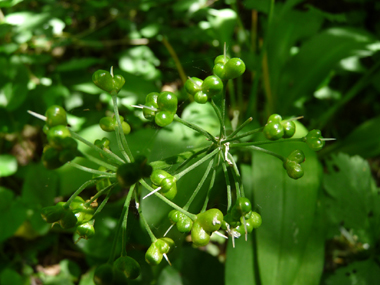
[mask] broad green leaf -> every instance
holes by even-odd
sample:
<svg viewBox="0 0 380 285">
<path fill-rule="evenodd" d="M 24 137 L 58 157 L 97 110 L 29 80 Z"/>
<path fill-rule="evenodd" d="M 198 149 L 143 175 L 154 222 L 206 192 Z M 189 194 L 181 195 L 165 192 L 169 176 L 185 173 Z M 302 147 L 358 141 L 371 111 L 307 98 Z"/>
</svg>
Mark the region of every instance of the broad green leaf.
<svg viewBox="0 0 380 285">
<path fill-rule="evenodd" d="M 11 155 L 0 155 L 0 177 L 4 177 L 12 175 L 17 172 L 17 161 L 15 157 Z"/>
<path fill-rule="evenodd" d="M 317 198 L 321 180 L 321 168 L 314 152 L 309 149 L 305 144 L 297 143 L 283 143 L 266 147 L 267 149 L 288 157 L 290 152 L 296 148 L 302 150 L 306 156 L 306 161 L 302 164 L 305 173 L 303 177 L 297 180 L 289 178 L 279 159 L 260 152 L 253 152 L 252 165 L 253 187 L 244 191 L 253 191 L 254 201 L 254 209 L 258 210 L 262 216 L 263 222 L 260 228 L 256 229 L 257 255 L 258 266 L 262 284 L 278 284 L 279 279 L 284 284 L 294 284 L 301 274 L 307 274 L 302 272 L 305 252 L 310 237 L 313 233 L 313 227 L 316 218 Z M 314 254 L 320 253 L 323 246 L 323 240 L 319 240 L 319 244 L 315 249 Z M 314 270 L 320 270 L 316 263 Z"/>
<path fill-rule="evenodd" d="M 272 86 L 273 92 L 278 100 L 276 102 L 277 106 L 276 110 L 284 114 L 288 112 L 293 103 L 301 97 L 311 96 L 318 86 L 325 78 L 332 68 L 342 59 L 368 51 L 367 46 L 374 42 L 373 37 L 364 31 L 345 28 L 331 28 L 316 35 L 302 45 L 299 51 L 286 65 L 282 71 L 277 86 Z"/>
<path fill-rule="evenodd" d="M 2 210 L 0 217 L 0 242 L 2 242 L 13 235 L 16 231 L 21 225 L 24 221 L 26 217 L 27 210 L 23 204 L 19 199 L 13 199 L 11 202 L 9 199 L 9 193 L 7 193 L 9 190 L 2 188 L 0 188 L 0 198 L 8 199 L 8 207 Z"/>
<path fill-rule="evenodd" d="M 327 216 L 331 224 L 337 228 L 343 223 L 345 228 L 352 229 L 362 242 L 369 242 L 372 246 L 378 237 L 379 230 L 372 227 L 372 223 L 379 224 L 380 215 L 377 208 L 380 204 L 380 199 L 373 181 L 370 168 L 367 162 L 358 156 L 350 157 L 345 154 L 342 153 L 332 156 L 332 159 L 327 161 L 328 173 L 324 175 L 323 184 L 326 191 L 326 204 Z"/>
<path fill-rule="evenodd" d="M 341 142 L 337 142 L 338 145 L 336 147 L 342 152 L 352 155 L 359 155 L 365 158 L 375 157 L 380 154 L 380 117 L 375 117 L 365 122 L 356 128 Z"/>
<path fill-rule="evenodd" d="M 67 72 L 75 70 L 82 70 L 92 66 L 100 62 L 99 58 L 88 57 L 86 58 L 75 58 L 68 61 L 62 63 L 57 66 L 57 71 L 66 72 Z"/>
<path fill-rule="evenodd" d="M 5 22 L 13 25 L 17 26 L 17 31 L 23 31 L 28 30 L 33 31 L 38 28 L 43 26 L 47 21 L 48 23 L 48 19 L 52 17 L 50 13 L 35 13 L 23 11 L 22 12 L 18 12 L 9 14 L 5 17 Z"/>
<path fill-rule="evenodd" d="M 168 284 L 173 285 L 180 285 L 184 284 L 181 279 L 181 273 L 171 266 L 166 266 L 162 271 L 157 281 L 157 284 L 160 285 L 164 285 Z"/>
<path fill-rule="evenodd" d="M 350 264 L 344 267 L 338 269 L 331 275 L 324 280 L 321 284 L 326 285 L 333 285 L 340 284 L 351 285 L 355 285 L 359 284 L 364 285 L 380 284 L 380 268 L 377 261 L 374 259 L 369 259 L 364 261 L 357 261 Z"/>
<path fill-rule="evenodd" d="M 25 179 L 22 189 L 22 194 L 21 196 L 22 200 L 25 204 L 37 209 L 43 207 L 53 205 L 54 198 L 58 196 L 58 183 L 59 183 L 57 174 L 54 172 L 46 169 L 41 163 L 37 165 L 31 165 L 28 168 Z"/>
<path fill-rule="evenodd" d="M 244 236 L 243 236 L 235 240 L 235 248 L 232 247 L 231 237 L 229 237 L 227 249 L 227 256 L 225 270 L 226 285 L 233 285 L 237 284 L 242 285 L 254 285 L 258 279 L 257 264 L 255 264 L 254 248 L 255 244 L 254 238 L 255 232 L 250 233 L 246 242 Z M 254 202 L 252 189 L 253 185 L 252 167 L 247 165 L 242 165 L 240 166 L 246 197 Z"/>
<path fill-rule="evenodd" d="M 6 268 L 0 272 L 0 284 L 4 284 L 21 285 L 25 284 L 21 275 L 19 274 L 14 270 L 10 268 Z M 1 5 L 1 1 L 0 3 Z"/>
</svg>

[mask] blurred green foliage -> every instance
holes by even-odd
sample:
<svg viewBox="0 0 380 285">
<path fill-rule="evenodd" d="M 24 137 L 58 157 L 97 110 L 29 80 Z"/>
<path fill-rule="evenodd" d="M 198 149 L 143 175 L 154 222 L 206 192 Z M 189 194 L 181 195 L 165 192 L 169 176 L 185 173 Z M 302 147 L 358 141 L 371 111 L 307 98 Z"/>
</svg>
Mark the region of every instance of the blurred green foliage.
<svg viewBox="0 0 380 285">
<path fill-rule="evenodd" d="M 380 140 L 379 128 L 380 108 L 380 43 L 379 2 L 374 0 L 309 1 L 295 0 L 236 0 L 216 1 L 194 0 L 66 1 L 0 0 L 0 284 L 91 284 L 95 266 L 106 261 L 125 194 L 124 189 L 117 189 L 95 224 L 96 234 L 92 240 L 76 242 L 76 236 L 55 226 L 51 229 L 42 221 L 39 212 L 42 207 L 52 205 L 68 196 L 89 177 L 66 166 L 56 171 L 46 171 L 40 161 L 44 140 L 42 122 L 28 114 L 27 109 L 42 114 L 53 104 L 63 105 L 69 114 L 69 124 L 90 141 L 104 137 L 105 133 L 97 126 L 99 119 L 112 110 L 110 97 L 91 83 L 91 74 L 98 69 L 106 69 L 113 65 L 116 73 L 123 75 L 127 82 L 120 92 L 120 112 L 132 126 L 132 133 L 128 138 L 133 153 L 142 153 L 152 160 L 161 159 L 201 146 L 200 138 L 177 124 L 160 130 L 147 123 L 131 105 L 144 103 L 145 94 L 168 87 L 179 96 L 181 116 L 213 133 L 218 130 L 217 120 L 206 106 L 194 105 L 183 89 L 183 80 L 188 76 L 204 77 L 212 73 L 213 59 L 223 51 L 223 42 L 227 45 L 228 54 L 242 58 L 248 67 L 245 75 L 228 86 L 229 115 L 234 125 L 252 116 L 254 127 L 263 124 L 271 113 L 278 113 L 285 117 L 304 115 L 303 125 L 297 124 L 299 136 L 305 129 L 320 128 L 324 137 L 335 137 L 337 142 L 330 142 L 317 156 L 309 152 L 305 164 L 305 177 L 296 181 L 289 179 L 278 162 L 260 153 L 240 153 L 238 159 L 247 195 L 263 218 L 263 225 L 246 241 L 239 239 L 234 250 L 231 243 L 215 241 L 203 251 L 191 247 L 182 234 L 171 233 L 178 247 L 172 254 L 173 267 L 163 264 L 153 269 L 144 262 L 144 252 L 151 242 L 134 216 L 129 214 L 129 242 L 128 253 L 142 265 L 142 275 L 133 284 L 300 284 L 379 284 L 380 232 L 379 168 Z M 169 225 L 167 214 L 171 209 L 152 196 L 142 204 L 147 218 L 157 233 L 163 234 Z M 181 191 L 174 201 L 180 204 L 187 200 L 199 180 L 185 176 L 178 186 Z M 223 182 L 219 173 L 212 200 L 222 206 L 226 201 Z M 267 148 L 286 153 L 291 146 L 283 144 Z M 198 197 L 190 211 L 200 208 L 203 197 Z M 199 168 L 192 173 L 193 177 L 200 177 L 204 170 Z M 94 192 L 93 188 L 84 194 L 90 197 Z"/>
</svg>

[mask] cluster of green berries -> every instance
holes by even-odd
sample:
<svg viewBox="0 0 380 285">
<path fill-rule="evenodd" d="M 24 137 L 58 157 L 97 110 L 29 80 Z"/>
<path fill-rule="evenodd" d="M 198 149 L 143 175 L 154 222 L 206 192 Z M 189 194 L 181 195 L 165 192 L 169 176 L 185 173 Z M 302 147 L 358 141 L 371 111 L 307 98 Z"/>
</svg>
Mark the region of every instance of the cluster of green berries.
<svg viewBox="0 0 380 285">
<path fill-rule="evenodd" d="M 111 132 L 115 131 L 116 128 L 118 128 L 118 124 L 116 120 L 116 117 L 110 118 L 112 117 L 103 117 L 99 122 L 99 124 L 102 130 L 106 132 Z M 126 135 L 130 133 L 131 129 L 130 125 L 125 121 L 124 122 L 124 118 L 120 116 L 121 125 L 123 130 L 123 133 Z"/>
<path fill-rule="evenodd" d="M 266 138 L 270 140 L 277 140 L 283 138 L 290 138 L 295 134 L 296 128 L 295 123 L 292 121 L 283 121 L 281 116 L 277 114 L 272 114 L 268 119 L 267 123 L 264 127 L 264 128 L 263 132 Z"/>
<path fill-rule="evenodd" d="M 158 191 L 170 200 L 173 200 L 177 193 L 176 178 L 167 172 L 163 170 L 158 169 L 153 171 L 150 177 L 152 183 L 152 187 L 156 189 L 160 186 L 162 188 Z"/>
<path fill-rule="evenodd" d="M 42 161 L 44 165 L 47 169 L 55 169 L 60 167 L 69 161 L 73 160 L 78 154 L 77 146 L 77 142 L 71 136 L 70 131 L 66 128 L 67 123 L 67 119 L 66 112 L 63 108 L 59 106 L 53 105 L 47 109 L 45 116 L 46 116 L 46 123 L 43 129 L 47 136 L 48 144 L 44 148 L 42 157 Z"/>
<path fill-rule="evenodd" d="M 177 110 L 178 100 L 175 94 L 168 91 L 164 91 L 160 93 L 156 92 L 149 93 L 146 97 L 145 101 L 145 105 L 143 109 L 143 114 L 145 118 L 151 121 L 154 119 L 156 124 L 161 127 L 169 125 L 173 120 Z"/>
<path fill-rule="evenodd" d="M 96 285 L 115 285 L 128 284 L 130 280 L 136 279 L 140 274 L 141 269 L 139 264 L 136 260 L 131 257 L 127 256 L 122 256 L 117 259 L 111 264 L 107 263 L 100 265 L 95 271 L 93 280 Z"/>
<path fill-rule="evenodd" d="M 242 75 L 245 71 L 245 65 L 243 61 L 238 58 L 234 58 L 230 59 L 228 56 L 220 55 L 215 59 L 214 64 L 213 71 L 214 75 L 209 76 L 202 80 L 198 78 L 194 77 L 189 78 L 186 82 L 184 87 L 187 92 L 194 97 L 194 101 L 201 104 L 205 104 L 207 102 L 214 96 L 219 94 L 223 91 L 224 85 L 223 81 L 236 78 Z"/>
<path fill-rule="evenodd" d="M 70 229 L 76 227 L 76 232 L 81 238 L 88 239 L 94 236 L 95 232 L 94 227 L 94 221 L 92 220 L 95 209 L 92 205 L 88 205 L 80 196 L 76 196 L 73 200 L 68 206 L 66 202 L 60 202 L 53 206 L 46 207 L 42 209 L 41 214 L 42 217 L 46 222 L 56 224 L 54 223 L 58 223 L 63 229 Z"/>
</svg>

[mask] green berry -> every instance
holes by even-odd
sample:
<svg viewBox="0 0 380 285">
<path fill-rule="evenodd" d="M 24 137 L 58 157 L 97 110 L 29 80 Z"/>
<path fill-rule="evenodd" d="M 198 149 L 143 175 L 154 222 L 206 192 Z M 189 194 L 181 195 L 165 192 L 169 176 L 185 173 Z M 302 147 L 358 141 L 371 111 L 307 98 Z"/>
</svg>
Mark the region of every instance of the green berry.
<svg viewBox="0 0 380 285">
<path fill-rule="evenodd" d="M 238 77 L 242 75 L 245 71 L 246 67 L 245 68 L 245 63 L 239 58 L 230 58 L 226 63 L 224 68 L 225 70 L 225 77 L 229 79 L 233 79 Z"/>
<path fill-rule="evenodd" d="M 186 81 L 184 86 L 186 91 L 190 94 L 194 96 L 196 93 L 202 90 L 202 85 L 203 81 L 200 79 L 195 77 L 191 77 L 193 78 L 190 78 Z"/>
<path fill-rule="evenodd" d="M 164 127 L 168 125 L 172 122 L 174 118 L 174 114 L 171 113 L 167 111 L 159 111 L 155 116 L 155 122 L 158 126 L 163 127 Z"/>
<path fill-rule="evenodd" d="M 208 99 L 209 98 L 205 92 L 201 91 L 200 91 L 196 93 L 195 93 L 194 97 L 194 101 L 198 103 L 203 104 L 207 103 Z"/>
<path fill-rule="evenodd" d="M 58 126 L 57 126 L 50 128 L 48 133 L 47 136 L 48 141 L 50 145 L 54 147 L 54 148 L 61 149 L 63 148 L 63 139 L 71 136 L 70 131 L 65 127 L 67 126 L 60 125 Z"/>
<path fill-rule="evenodd" d="M 296 130 L 296 126 L 294 122 L 292 121 L 287 121 L 285 122 L 281 122 L 281 124 L 284 129 L 284 133 L 283 138 L 290 138 L 295 134 Z"/>
<path fill-rule="evenodd" d="M 223 89 L 223 84 L 220 78 L 216 76 L 208 76 L 203 82 L 202 87 L 202 91 L 210 98 L 220 93 Z"/>
<path fill-rule="evenodd" d="M 92 79 L 95 85 L 96 85 L 103 90 L 110 93 L 114 92 L 118 93 L 125 83 L 125 79 L 120 75 L 116 75 L 112 76 L 108 71 L 102 70 L 98 70 L 93 74 Z"/>
<path fill-rule="evenodd" d="M 206 232 L 213 232 L 219 230 L 223 220 L 223 214 L 219 209 L 213 208 L 214 209 L 210 209 L 205 212 L 198 214 L 197 217 L 196 222 L 198 222 Z"/>
<path fill-rule="evenodd" d="M 298 163 L 294 161 L 288 160 L 287 159 L 284 163 L 284 168 L 286 169 L 287 173 L 290 178 L 297 179 L 301 178 L 304 174 L 304 172 L 302 166 Z"/>
<path fill-rule="evenodd" d="M 277 140 L 283 137 L 284 135 L 284 128 L 281 123 L 282 118 L 281 116 L 277 114 L 272 114 L 268 119 L 267 123 L 264 128 L 263 132 L 266 138 L 270 140 Z"/>
<path fill-rule="evenodd" d="M 117 259 L 114 263 L 114 268 L 115 268 L 123 273 L 127 279 L 135 279 L 140 275 L 141 269 L 139 264 L 136 260 L 131 257 L 127 256 L 122 256 Z"/>
<path fill-rule="evenodd" d="M 87 240 L 91 238 L 95 235 L 95 230 L 92 222 L 87 222 L 82 224 L 76 227 L 76 233 L 82 238 Z"/>
<path fill-rule="evenodd" d="M 70 210 L 65 210 L 64 214 L 60 220 L 59 222 L 62 228 L 66 229 L 73 228 L 77 223 L 77 219 L 73 212 Z"/>
<path fill-rule="evenodd" d="M 205 246 L 209 243 L 210 239 L 210 234 L 204 230 L 202 226 L 196 221 L 195 221 L 191 230 L 191 236 L 194 246 L 198 247 Z"/>
<path fill-rule="evenodd" d="M 306 137 L 304 137 L 304 141 L 306 142 L 310 149 L 315 150 L 313 151 L 318 151 L 322 149 L 324 147 L 325 141 L 322 140 L 323 138 L 320 130 L 314 129 L 308 133 Z"/>
<path fill-rule="evenodd" d="M 46 124 L 49 128 L 54 127 L 59 125 L 63 125 L 66 126 L 67 124 L 67 119 L 66 112 L 61 106 L 53 105 L 48 108 L 45 114 L 46 118 Z"/>
<path fill-rule="evenodd" d="M 96 285 L 108 285 L 113 284 L 114 278 L 114 270 L 112 266 L 108 263 L 105 264 L 101 265 L 95 270 L 95 271 L 93 280 Z"/>
<path fill-rule="evenodd" d="M 52 223 L 57 222 L 62 218 L 65 213 L 65 211 L 64 206 L 56 204 L 58 205 L 45 207 L 41 210 L 41 215 L 44 220 L 48 223 Z"/>
</svg>

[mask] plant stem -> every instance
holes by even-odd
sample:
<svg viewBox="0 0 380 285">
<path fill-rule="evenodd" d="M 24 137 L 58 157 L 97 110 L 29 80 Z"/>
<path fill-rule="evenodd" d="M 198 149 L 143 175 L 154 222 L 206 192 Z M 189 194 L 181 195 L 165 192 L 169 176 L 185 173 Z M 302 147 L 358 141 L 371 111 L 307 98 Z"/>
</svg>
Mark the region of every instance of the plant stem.
<svg viewBox="0 0 380 285">
<path fill-rule="evenodd" d="M 240 147 L 242 148 L 250 150 L 254 150 L 262 152 L 273 156 L 278 158 L 279 159 L 284 162 L 286 159 L 286 158 L 278 154 L 268 150 L 258 147 L 251 145 L 250 146 Z M 233 148 L 233 145 L 230 145 L 230 148 Z"/>
<path fill-rule="evenodd" d="M 139 215 L 142 222 L 147 232 L 151 239 L 152 244 L 153 243 L 157 241 L 157 239 L 153 233 L 143 214 L 142 211 L 141 206 L 141 204 L 138 208 Z"/>
<path fill-rule="evenodd" d="M 155 192 L 155 195 L 166 203 L 173 208 L 181 212 L 193 220 L 197 219 L 196 218 L 196 215 L 190 213 L 174 203 L 168 199 L 160 193 L 159 192 Z M 151 192 L 155 190 L 150 185 L 146 183 L 144 179 L 140 179 L 139 181 L 141 184 L 143 186 L 149 191 Z"/>
<path fill-rule="evenodd" d="M 65 208 L 69 208 L 69 207 L 71 203 L 74 199 L 77 196 L 86 188 L 96 183 L 98 181 L 94 179 L 93 180 L 89 180 L 87 181 L 78 188 L 67 201 L 64 206 Z"/>
<path fill-rule="evenodd" d="M 222 166 L 224 174 L 227 187 L 227 213 L 230 209 L 232 204 L 232 195 L 231 186 L 229 178 L 228 170 L 226 166 L 226 162 L 224 161 L 222 161 Z"/>
<path fill-rule="evenodd" d="M 220 134 L 222 134 L 223 133 L 223 129 L 224 123 L 220 110 L 218 107 L 215 103 L 213 99 L 212 100 L 211 98 L 210 103 L 214 110 L 218 118 L 220 126 Z"/>
<path fill-rule="evenodd" d="M 94 219 L 98 213 L 100 213 L 108 201 L 109 198 L 112 192 L 111 190 L 113 189 L 109 189 L 109 192 L 108 192 L 106 197 L 104 199 L 100 205 L 96 210 L 94 213 L 92 218 L 90 219 Z"/>
<path fill-rule="evenodd" d="M 244 190 L 242 182 L 240 173 L 236 163 L 233 157 L 229 152 L 228 154 L 229 159 L 233 164 L 233 174 L 237 191 L 237 198 L 241 197 L 245 197 Z"/>
<path fill-rule="evenodd" d="M 247 125 L 251 122 L 252 122 L 253 118 L 251 117 L 249 118 L 243 123 L 238 127 L 237 126 L 236 130 L 229 135 L 228 134 L 227 139 L 232 138 L 239 132 Z"/>
<path fill-rule="evenodd" d="M 214 136 L 213 136 L 208 132 L 198 126 L 197 126 L 182 119 L 176 115 L 174 116 L 174 120 L 196 131 L 207 137 L 207 138 L 215 143 L 217 143 L 217 142 Z"/>
<path fill-rule="evenodd" d="M 121 160 L 120 158 L 116 159 L 114 154 L 112 155 L 109 153 L 91 143 L 80 136 L 76 133 L 69 129 L 71 136 L 81 142 L 85 144 L 94 150 L 101 155 L 101 154 L 103 155 L 115 164 L 118 165 L 125 163 L 123 160 L 123 162 L 119 161 Z"/>
<path fill-rule="evenodd" d="M 221 130 L 220 137 L 226 137 L 226 130 L 225 126 L 226 114 L 226 86 L 228 82 L 229 81 L 223 81 L 222 102 L 221 100 L 222 119 L 222 126 Z"/>
<path fill-rule="evenodd" d="M 212 159 L 209 163 L 207 168 L 202 178 L 198 184 L 192 195 L 189 199 L 185 206 L 182 208 L 187 211 L 192 202 L 200 190 L 204 183 L 207 178 L 210 171 L 214 162 Z"/>
<path fill-rule="evenodd" d="M 97 194 L 93 196 L 89 201 L 84 204 L 86 208 L 87 207 L 90 206 L 95 200 L 101 196 L 104 192 L 112 190 L 113 187 L 116 186 L 116 183 L 114 183 L 102 189 L 96 193 Z"/>
<path fill-rule="evenodd" d="M 210 146 L 208 146 L 194 153 L 180 164 L 177 168 L 176 171 L 177 171 L 183 167 L 192 160 L 192 159 L 201 154 L 204 152 L 208 151 L 210 148 Z"/>
<path fill-rule="evenodd" d="M 274 141 L 260 141 L 254 142 L 238 143 L 230 144 L 230 147 L 236 148 L 246 146 L 255 145 L 255 146 L 259 145 L 272 144 L 288 142 L 305 142 L 304 138 L 295 138 L 293 139 L 282 139 Z"/>
<path fill-rule="evenodd" d="M 134 161 L 133 156 L 130 150 L 124 134 L 123 131 L 119 114 L 117 103 L 117 93 L 116 93 L 112 91 L 111 93 L 113 102 L 114 111 L 115 115 L 118 125 L 118 132 L 116 128 L 115 130 L 118 143 L 120 150 L 128 162 L 132 162 Z M 121 138 L 121 143 L 120 141 Z"/>
<path fill-rule="evenodd" d="M 76 168 L 86 172 L 96 174 L 104 176 L 102 177 L 106 177 L 115 178 L 116 176 L 116 174 L 114 173 L 108 173 L 103 171 L 95 170 L 91 168 L 86 167 L 78 164 L 74 162 L 68 162 L 68 164 Z"/>
<path fill-rule="evenodd" d="M 125 201 L 123 209 L 125 211 L 122 224 L 121 226 L 122 228 L 122 251 L 121 256 L 127 256 L 126 246 L 127 242 L 127 221 L 129 210 L 129 208 L 133 193 L 135 189 L 135 185 L 137 184 L 135 184 L 130 187 L 130 188 Z"/>
<path fill-rule="evenodd" d="M 238 140 L 245 137 L 249 136 L 255 133 L 261 132 L 262 131 L 264 127 L 262 127 L 257 129 L 241 134 L 241 135 L 230 138 L 226 138 L 228 139 L 221 141 L 224 143 L 233 141 Z"/>
<path fill-rule="evenodd" d="M 175 51 L 165 36 L 163 36 L 162 39 L 162 41 L 166 48 L 170 54 L 174 61 L 180 76 L 181 80 L 183 84 L 184 85 L 187 79 L 187 77 L 182 66 L 180 61 Z"/>
<path fill-rule="evenodd" d="M 96 158 L 91 155 L 85 155 L 87 159 L 97 164 L 106 168 L 111 171 L 116 172 L 117 169 L 118 168 L 101 160 Z"/>
<path fill-rule="evenodd" d="M 214 165 L 213 172 L 212 174 L 210 183 L 205 200 L 202 208 L 200 212 L 202 213 L 206 211 L 207 205 L 208 203 L 211 190 L 213 187 L 215 182 L 216 174 L 216 167 L 219 163 L 218 158 L 219 160 L 219 156 L 215 156 L 213 160 Z"/>
<path fill-rule="evenodd" d="M 207 155 L 206 155 L 201 159 L 187 168 L 181 172 L 175 175 L 175 178 L 178 180 L 184 175 L 195 168 L 215 155 L 215 154 L 221 149 L 217 148 L 216 149 L 212 151 L 212 152 Z"/>
</svg>

